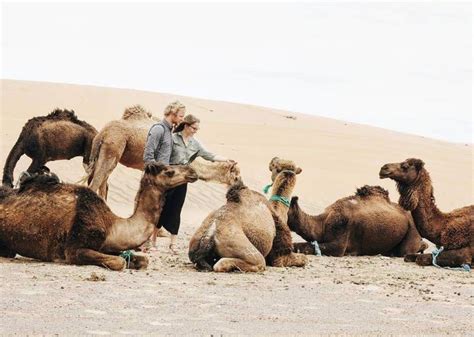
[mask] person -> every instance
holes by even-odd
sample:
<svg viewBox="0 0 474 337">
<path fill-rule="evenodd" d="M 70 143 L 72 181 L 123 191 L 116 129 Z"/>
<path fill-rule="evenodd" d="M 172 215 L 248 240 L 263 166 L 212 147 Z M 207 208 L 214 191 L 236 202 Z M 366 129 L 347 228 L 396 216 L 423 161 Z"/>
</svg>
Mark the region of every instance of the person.
<svg viewBox="0 0 474 337">
<path fill-rule="evenodd" d="M 145 145 L 143 159 L 145 164 L 152 162 L 160 162 L 169 166 L 173 142 L 172 139 L 172 129 L 182 122 L 186 111 L 185 105 L 178 101 L 174 101 L 167 106 L 164 111 L 164 117 L 160 122 L 153 124 L 148 133 Z M 141 249 L 146 250 L 150 250 L 150 246 L 149 242 L 143 245 Z M 166 232 L 162 231 L 160 232 L 154 233 L 154 236 L 160 234 L 160 236 L 166 236 Z"/>
<path fill-rule="evenodd" d="M 211 153 L 204 148 L 194 136 L 200 128 L 200 120 L 191 113 L 184 118 L 183 122 L 178 125 L 172 136 L 173 146 L 170 161 L 170 165 L 188 165 L 197 157 L 201 157 L 206 160 L 210 161 L 235 162 L 222 156 Z M 157 228 L 162 226 L 171 234 L 169 247 L 171 254 L 177 254 L 176 246 L 176 242 L 181 220 L 181 211 L 186 197 L 187 189 L 187 184 L 183 184 L 167 191 L 165 201 Z M 152 245 L 156 246 L 156 236 L 154 232 L 152 236 Z"/>
<path fill-rule="evenodd" d="M 172 149 L 172 129 L 183 121 L 186 111 L 186 109 L 184 105 L 178 101 L 176 101 L 169 104 L 164 111 L 164 118 L 159 122 L 152 125 L 148 133 L 144 151 L 143 159 L 145 164 L 152 162 L 160 162 L 166 165 L 170 164 L 171 153 Z"/>
</svg>

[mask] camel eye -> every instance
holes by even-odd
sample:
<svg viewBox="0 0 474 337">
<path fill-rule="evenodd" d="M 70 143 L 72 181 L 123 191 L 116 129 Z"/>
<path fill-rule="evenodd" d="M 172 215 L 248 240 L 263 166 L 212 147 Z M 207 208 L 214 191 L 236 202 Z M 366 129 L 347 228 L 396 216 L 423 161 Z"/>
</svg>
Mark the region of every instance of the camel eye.
<svg viewBox="0 0 474 337">
<path fill-rule="evenodd" d="M 172 171 L 167 171 L 165 172 L 166 176 L 171 177 L 173 176 L 175 172 L 171 170 Z"/>
<path fill-rule="evenodd" d="M 403 170 L 407 170 L 409 168 L 409 164 L 407 163 L 402 163 L 401 167 Z"/>
</svg>

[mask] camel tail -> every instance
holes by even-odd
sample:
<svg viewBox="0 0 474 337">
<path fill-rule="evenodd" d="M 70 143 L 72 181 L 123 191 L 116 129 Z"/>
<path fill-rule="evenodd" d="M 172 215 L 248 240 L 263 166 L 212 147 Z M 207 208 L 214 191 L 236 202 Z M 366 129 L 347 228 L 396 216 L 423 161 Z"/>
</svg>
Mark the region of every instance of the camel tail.
<svg viewBox="0 0 474 337">
<path fill-rule="evenodd" d="M 24 136 L 24 129 L 23 129 L 18 139 L 11 150 L 9 154 L 5 163 L 3 174 L 2 183 L 4 186 L 13 187 L 13 182 L 14 178 L 13 175 L 16 164 L 20 158 L 25 152 L 24 145 L 23 146 L 24 140 L 23 142 Z"/>
<path fill-rule="evenodd" d="M 188 254 L 190 261 L 200 270 L 212 270 L 217 258 L 215 251 L 215 242 L 214 235 L 210 235 L 208 230 L 201 238 L 198 243 L 190 247 Z"/>
<path fill-rule="evenodd" d="M 89 187 L 94 177 L 94 175 L 100 152 L 101 147 L 103 143 L 103 136 L 99 134 L 94 138 L 91 148 L 89 159 L 89 163 L 86 168 L 86 175 L 78 182 L 81 183 L 86 183 L 86 181 Z"/>
</svg>

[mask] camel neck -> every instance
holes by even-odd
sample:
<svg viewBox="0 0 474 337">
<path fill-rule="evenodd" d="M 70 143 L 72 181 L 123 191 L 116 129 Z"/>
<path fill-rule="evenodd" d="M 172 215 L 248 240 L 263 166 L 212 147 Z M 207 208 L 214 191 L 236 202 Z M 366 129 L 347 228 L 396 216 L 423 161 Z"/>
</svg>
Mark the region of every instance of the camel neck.
<svg viewBox="0 0 474 337">
<path fill-rule="evenodd" d="M 436 244 L 439 244 L 440 240 L 439 234 L 443 223 L 444 214 L 440 211 L 436 205 L 431 180 L 427 171 L 424 169 L 419 173 L 419 178 L 413 185 L 407 186 L 399 185 L 398 187 L 400 194 L 400 205 L 406 209 L 410 209 L 416 226 L 421 235 L 425 238 Z"/>
<path fill-rule="evenodd" d="M 104 251 L 119 251 L 136 248 L 145 242 L 151 235 L 155 226 L 159 219 L 164 200 L 164 192 L 160 190 L 155 186 L 146 185 L 142 185 L 136 197 L 136 203 L 133 215 L 128 218 L 117 218 L 111 228 L 104 246 Z"/>
<path fill-rule="evenodd" d="M 306 213 L 296 204 L 290 206 L 288 213 L 288 224 L 291 230 L 301 236 L 304 240 L 309 241 L 322 241 L 322 234 L 324 230 L 324 220 L 326 216 L 324 214 L 315 216 L 312 216 Z"/>
</svg>

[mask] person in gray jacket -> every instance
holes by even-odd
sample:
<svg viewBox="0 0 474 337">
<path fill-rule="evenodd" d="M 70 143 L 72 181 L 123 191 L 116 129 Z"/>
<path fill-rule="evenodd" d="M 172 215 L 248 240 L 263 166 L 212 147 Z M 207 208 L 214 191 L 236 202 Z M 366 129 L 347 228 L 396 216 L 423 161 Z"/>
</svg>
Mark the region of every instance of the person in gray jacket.
<svg viewBox="0 0 474 337">
<path fill-rule="evenodd" d="M 206 160 L 211 161 L 232 161 L 220 156 L 212 153 L 206 150 L 194 137 L 200 126 L 200 120 L 191 114 L 186 116 L 181 124 L 176 127 L 172 136 L 173 145 L 170 160 L 170 165 L 188 165 L 197 157 L 201 157 Z M 159 228 L 164 227 L 171 235 L 171 239 L 169 247 L 172 254 L 177 254 L 176 247 L 176 241 L 181 219 L 181 212 L 186 196 L 187 188 L 187 184 L 183 184 L 167 191 L 165 201 L 157 227 Z M 154 232 L 151 241 L 152 246 L 156 245 L 156 236 Z"/>
<path fill-rule="evenodd" d="M 143 159 L 145 164 L 152 162 L 160 162 L 166 165 L 170 165 L 170 160 L 172 148 L 172 129 L 183 121 L 186 110 L 185 106 L 178 101 L 170 103 L 166 108 L 165 107 L 163 120 L 153 125 L 150 129 L 148 133 L 144 151 L 144 155 Z"/>
</svg>

